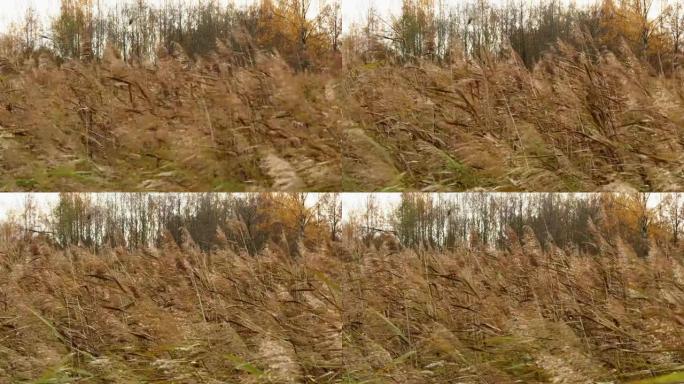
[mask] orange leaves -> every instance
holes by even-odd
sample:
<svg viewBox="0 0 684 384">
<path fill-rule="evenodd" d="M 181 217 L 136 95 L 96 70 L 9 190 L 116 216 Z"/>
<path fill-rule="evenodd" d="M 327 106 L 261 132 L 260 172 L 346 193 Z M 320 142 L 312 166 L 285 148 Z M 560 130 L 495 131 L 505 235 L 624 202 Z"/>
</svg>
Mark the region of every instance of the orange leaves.
<svg viewBox="0 0 684 384">
<path fill-rule="evenodd" d="M 313 7 L 312 0 L 262 0 L 259 6 L 258 15 L 257 41 L 261 47 L 273 49 L 281 54 L 298 69 L 303 70 L 311 67 L 330 50 L 334 50 L 337 46 L 342 24 L 339 3 L 327 4 L 323 2 L 317 7 Z"/>
<path fill-rule="evenodd" d="M 601 12 L 602 16 L 600 22 L 603 32 L 601 40 L 605 45 L 612 46 L 624 39 L 633 51 L 644 57 L 652 56 L 666 51 L 671 45 L 668 37 L 663 31 L 663 15 L 653 16 L 653 0 L 618 0 L 618 4 L 611 0 L 604 0 L 601 6 Z"/>
<path fill-rule="evenodd" d="M 305 244 L 308 249 L 322 244 L 328 236 L 328 226 L 322 216 L 320 210 L 321 201 L 304 193 L 264 193 L 259 195 L 260 203 L 258 207 L 262 217 L 267 218 L 261 226 L 272 229 L 271 238 L 276 239 L 284 238 L 287 242 L 288 250 L 291 256 L 299 256 L 301 251 L 300 244 Z"/>
<path fill-rule="evenodd" d="M 675 213 L 682 208 L 680 201 L 671 202 L 669 197 L 640 193 L 636 194 L 606 194 L 601 196 L 604 212 L 603 227 L 606 232 L 617 234 L 633 246 L 640 256 L 647 256 L 651 238 L 660 244 L 668 240 L 675 241 L 678 232 L 670 231 L 674 219 L 664 214 L 670 205 L 674 206 Z M 676 231 L 678 231 L 680 224 L 675 218 Z"/>
</svg>

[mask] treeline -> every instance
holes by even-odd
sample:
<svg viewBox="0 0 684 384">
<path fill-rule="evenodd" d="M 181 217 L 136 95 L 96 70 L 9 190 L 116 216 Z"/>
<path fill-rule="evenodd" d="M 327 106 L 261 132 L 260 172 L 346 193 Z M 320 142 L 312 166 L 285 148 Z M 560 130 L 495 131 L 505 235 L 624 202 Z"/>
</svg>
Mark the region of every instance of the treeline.
<svg viewBox="0 0 684 384">
<path fill-rule="evenodd" d="M 595 254 L 599 252 L 592 231 L 596 228 L 603 228 L 605 233 L 616 234 L 632 246 L 642 258 L 648 255 L 651 241 L 678 245 L 684 216 L 684 197 L 674 194 L 656 197 L 659 201 L 649 201 L 649 194 L 637 194 L 631 195 L 609 194 L 570 195 L 546 193 L 542 194 L 465 194 L 443 197 L 439 195 L 421 194 L 404 194 L 399 205 L 390 212 L 386 222 L 403 246 L 415 248 L 450 249 L 477 247 L 493 247 L 505 249 L 524 237 L 526 228 L 531 228 L 542 245 L 546 247 L 552 244 L 562 248 L 576 248 L 583 252 Z"/>
<path fill-rule="evenodd" d="M 399 203 L 388 205 L 370 195 L 362 209 L 343 214 L 343 198 L 335 193 L 313 195 L 298 193 L 224 194 L 94 194 L 64 193 L 48 209 L 40 208 L 30 196 L 27 200 L 21 214 L 4 225 L 19 229 L 16 236 L 44 236 L 59 247 L 82 246 L 97 250 L 103 247 L 126 247 L 132 249 L 163 246 L 168 240 L 182 245 L 191 239 L 202 251 L 210 252 L 217 247 L 227 247 L 257 255 L 270 245 L 279 247 L 292 257 L 298 257 L 303 249 L 318 250 L 338 242 L 381 245 L 383 241 L 390 241 L 397 246 L 419 249 L 451 250 L 477 247 L 506 249 L 525 236 L 526 228 L 531 228 L 544 247 L 553 244 L 562 248 L 575 248 L 587 253 L 599 253 L 592 231 L 602 227 L 604 233 L 616 234 L 633 247 L 641 257 L 648 256 L 651 241 L 679 246 L 684 220 L 684 196 L 677 194 L 660 195 L 649 200 L 649 195 L 592 194 L 586 195 L 540 194 L 488 194 L 480 193 L 445 195 L 403 193 Z"/>
<path fill-rule="evenodd" d="M 497 3 L 484 0 L 471 0 L 459 1 L 453 6 L 448 6 L 445 0 L 404 0 L 401 14 L 391 22 L 386 30 L 373 21 L 369 15 L 368 28 L 378 28 L 372 35 L 384 34 L 392 43 L 393 52 L 405 59 L 425 57 L 448 61 L 460 58 L 453 55 L 483 60 L 506 53 L 510 46 L 528 67 L 532 67 L 546 51 L 559 41 L 575 45 L 582 52 L 593 54 L 605 48 L 615 52 L 622 52 L 625 45 L 640 58 L 647 60 L 663 72 L 672 68 L 676 57 L 681 54 L 681 45 L 684 22 L 684 7 L 680 1 L 660 2 L 653 0 L 600 0 L 585 6 L 578 6 L 573 2 L 561 0 L 545 0 L 539 1 L 513 0 Z"/>
<path fill-rule="evenodd" d="M 311 0 L 262 0 L 245 7 L 237 7 L 230 1 L 226 6 L 217 0 L 202 0 L 190 2 L 166 1 L 159 5 L 154 5 L 145 0 L 122 2 L 112 7 L 103 5 L 97 0 L 61 0 L 60 13 L 45 26 L 35 10 L 29 10 L 22 24 L 16 25 L 11 33 L 5 36 L 4 51 L 20 51 L 26 54 L 48 50 L 60 59 L 75 59 L 88 60 L 101 58 L 109 47 L 127 62 L 142 62 L 155 60 L 160 54 L 173 53 L 177 43 L 191 58 L 208 54 L 217 48 L 217 42 L 230 45 L 236 54 L 247 56 L 245 60 L 249 62 L 254 49 L 277 51 L 299 70 L 328 65 L 333 62 L 339 49 L 342 30 L 342 24 L 340 0 L 316 3 Z"/>
<path fill-rule="evenodd" d="M 560 40 L 577 45 L 581 51 L 591 53 L 607 48 L 617 52 L 627 46 L 640 58 L 649 60 L 661 72 L 672 70 L 680 53 L 684 22 L 684 6 L 678 1 L 667 4 L 653 0 L 602 0 L 586 7 L 562 0 L 546 0 L 535 2 L 517 0 L 495 3 L 485 0 L 469 0 L 450 3 L 445 0 L 402 0 L 401 13 L 388 18 L 372 7 L 364 21 L 343 20 L 340 0 L 315 1 L 309 0 L 259 0 L 248 6 L 223 5 L 215 0 L 203 0 L 188 3 L 167 1 L 156 7 L 143 0 L 121 3 L 114 7 L 105 7 L 93 0 L 61 0 L 61 12 L 45 27 L 34 9 L 28 12 L 23 23 L 15 27 L 12 34 L 5 36 L 4 50 L 11 46 L 25 53 L 47 48 L 61 59 L 74 58 L 89 59 L 103 56 L 106 46 L 114 47 L 126 61 L 153 60 L 162 48 L 171 53 L 176 42 L 191 56 L 206 55 L 216 48 L 217 41 L 228 42 L 237 54 L 249 56 L 256 49 L 279 52 L 296 69 L 340 68 L 343 54 L 347 62 L 404 61 L 423 58 L 441 62 L 448 62 L 465 57 L 482 60 L 506 53 L 511 46 L 527 66 L 532 66 L 548 49 Z M 343 35 L 343 26 L 349 25 L 348 32 Z"/>
<path fill-rule="evenodd" d="M 329 194 L 319 196 L 311 206 L 308 194 L 257 194 L 239 195 L 206 193 L 202 194 L 148 194 L 128 193 L 95 195 L 83 193 L 61 193 L 57 202 L 44 213 L 30 198 L 24 205 L 24 211 L 19 221 L 24 229 L 24 236 L 44 235 L 60 247 L 81 246 L 97 250 L 103 247 L 124 247 L 132 249 L 161 246 L 169 240 L 181 245 L 189 239 L 203 251 L 209 252 L 217 246 L 229 246 L 257 255 L 271 241 L 285 249 L 293 257 L 298 256 L 302 246 L 309 246 L 329 240 L 337 240 L 338 227 L 341 221 L 341 209 L 339 195 Z"/>
</svg>

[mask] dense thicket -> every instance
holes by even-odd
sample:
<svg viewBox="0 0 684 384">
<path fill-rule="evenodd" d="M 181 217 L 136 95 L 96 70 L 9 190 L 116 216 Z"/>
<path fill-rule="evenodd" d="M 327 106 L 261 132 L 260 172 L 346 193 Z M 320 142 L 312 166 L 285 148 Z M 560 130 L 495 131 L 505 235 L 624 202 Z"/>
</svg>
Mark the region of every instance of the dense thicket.
<svg viewBox="0 0 684 384">
<path fill-rule="evenodd" d="M 107 45 L 116 48 L 127 61 L 154 60 L 161 48 L 172 52 L 174 43 L 178 43 L 192 56 L 205 55 L 216 48 L 216 41 L 230 41 L 249 57 L 253 48 L 278 51 L 297 69 L 339 67 L 342 50 L 348 62 L 394 59 L 403 61 L 426 57 L 442 63 L 463 55 L 480 60 L 499 53 L 510 44 L 528 66 L 533 65 L 550 46 L 560 40 L 581 45 L 585 33 L 606 48 L 617 50 L 624 40 L 633 51 L 663 72 L 672 70 L 681 49 L 684 10 L 680 2 L 657 3 L 653 0 L 604 0 L 582 7 L 560 0 L 533 2 L 511 0 L 495 4 L 485 0 L 470 0 L 451 3 L 444 0 L 403 0 L 401 12 L 387 19 L 372 7 L 365 20 L 355 23 L 342 19 L 340 0 L 330 0 L 316 3 L 311 0 L 261 0 L 243 8 L 213 0 L 203 0 L 191 3 L 167 1 L 158 6 L 149 5 L 146 0 L 124 2 L 112 8 L 102 6 L 98 0 L 61 0 L 61 12 L 46 25 L 42 25 L 35 11 L 31 10 L 12 34 L 6 37 L 6 44 L 26 53 L 42 48 L 50 49 L 61 58 L 84 58 L 101 57 Z M 344 25 L 351 25 L 346 34 L 342 34 Z M 602 48 L 581 46 L 584 50 Z"/>
<path fill-rule="evenodd" d="M 384 216 L 380 215 L 371 223 L 370 228 L 385 228 L 395 235 L 402 246 L 417 249 L 505 248 L 524 236 L 526 227 L 531 229 L 544 248 L 551 244 L 566 248 L 576 248 L 583 252 L 598 253 L 597 245 L 590 240 L 593 225 L 602 225 L 621 235 L 643 258 L 648 255 L 651 241 L 678 243 L 682 228 L 680 222 L 684 214 L 681 196 L 676 194 L 656 196 L 657 204 L 645 194 L 624 195 L 613 194 L 578 195 L 548 194 L 519 194 L 515 195 L 479 194 L 435 195 L 416 193 L 402 194 L 401 202 Z M 362 220 L 356 220 L 362 229 L 370 227 Z M 375 209 L 372 204 L 367 207 L 367 212 Z"/>
<path fill-rule="evenodd" d="M 262 251 L 270 240 L 282 246 L 294 257 L 299 255 L 301 243 L 309 246 L 334 237 L 341 214 L 338 197 L 333 194 L 321 195 L 312 206 L 307 205 L 307 194 L 251 194 L 244 196 L 206 193 L 202 194 L 116 194 L 98 195 L 62 193 L 58 200 L 40 220 L 33 219 L 34 227 L 28 228 L 29 233 L 43 233 L 61 247 L 76 245 L 97 249 L 122 246 L 131 249 L 159 246 L 164 242 L 170 240 L 180 244 L 189 237 L 205 253 L 220 245 L 244 250 L 254 255 Z M 27 209 L 35 209 L 33 203 L 27 203 Z M 36 212 L 22 216 L 36 216 Z"/>
<path fill-rule="evenodd" d="M 225 245 L 255 255 L 270 245 L 282 248 L 292 257 L 299 257 L 303 248 L 316 249 L 342 241 L 420 249 L 438 249 L 443 250 L 493 248 L 503 249 L 525 235 L 526 228 L 531 229 L 544 248 L 550 244 L 594 254 L 600 249 L 591 239 L 594 225 L 599 225 L 621 236 L 642 257 L 647 257 L 652 243 L 679 245 L 684 219 L 684 198 L 678 194 L 652 196 L 641 194 L 630 195 L 608 194 L 585 195 L 557 194 L 482 194 L 435 195 L 405 192 L 397 205 L 381 204 L 371 196 L 363 208 L 346 213 L 343 220 L 343 201 L 338 194 L 311 195 L 294 193 L 276 194 L 112 194 L 98 195 L 63 193 L 47 212 L 28 199 L 22 213 L 14 220 L 23 236 L 45 235 L 59 247 L 84 246 L 95 250 L 120 246 L 135 249 L 159 246 L 170 239 L 179 245 L 190 239 L 205 253 Z"/>
</svg>

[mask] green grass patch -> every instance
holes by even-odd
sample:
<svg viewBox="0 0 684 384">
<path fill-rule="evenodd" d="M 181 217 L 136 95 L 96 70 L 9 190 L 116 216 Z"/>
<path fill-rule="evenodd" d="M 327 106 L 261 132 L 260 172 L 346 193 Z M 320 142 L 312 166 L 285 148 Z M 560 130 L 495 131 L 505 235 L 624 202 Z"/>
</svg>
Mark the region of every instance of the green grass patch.
<svg viewBox="0 0 684 384">
<path fill-rule="evenodd" d="M 234 364 L 235 369 L 246 373 L 252 376 L 257 377 L 261 377 L 265 374 L 263 371 L 251 363 L 243 359 L 237 355 L 231 354 L 226 356 L 227 360 Z"/>
<path fill-rule="evenodd" d="M 579 192 L 583 190 L 583 184 L 581 180 L 577 177 L 572 175 L 562 175 L 561 180 L 564 186 L 564 191 L 569 192 Z"/>
<path fill-rule="evenodd" d="M 487 351 L 491 353 L 487 358 L 490 365 L 500 371 L 504 372 L 511 377 L 520 380 L 525 380 L 525 382 L 548 382 L 551 378 L 549 374 L 542 368 L 537 365 L 533 355 L 539 348 L 534 341 L 510 335 L 492 337 L 485 340 L 485 346 Z"/>
<path fill-rule="evenodd" d="M 406 186 L 404 180 L 406 173 L 402 173 L 397 175 L 390 181 L 389 185 L 380 190 L 379 192 L 400 192 L 406 190 Z"/>
<path fill-rule="evenodd" d="M 60 363 L 44 371 L 37 379 L 23 382 L 27 384 L 63 384 L 81 382 L 87 382 L 95 377 L 94 374 L 86 370 L 79 368 L 72 367 L 73 353 L 64 357 Z"/>
<path fill-rule="evenodd" d="M 218 192 L 225 192 L 223 191 L 232 192 L 245 192 L 247 187 L 243 184 L 235 181 L 229 180 L 215 180 L 212 186 L 213 191 Z"/>
<path fill-rule="evenodd" d="M 49 178 L 65 179 L 74 179 L 79 181 L 83 181 L 87 180 L 87 179 L 90 174 L 89 172 L 80 171 L 76 171 L 76 170 L 67 166 L 63 166 L 52 169 L 48 173 Z"/>
<path fill-rule="evenodd" d="M 453 175 L 453 180 L 464 190 L 473 189 L 471 188 L 481 187 L 485 188 L 497 185 L 496 181 L 488 177 L 484 177 L 471 167 L 464 164 L 448 156 L 447 164 L 447 168 Z"/>
<path fill-rule="evenodd" d="M 37 187 L 39 183 L 35 179 L 31 178 L 27 178 L 29 179 L 17 179 L 16 178 L 15 183 L 17 187 L 23 190 L 33 190 Z"/>
<path fill-rule="evenodd" d="M 88 379 L 92 379 L 96 376 L 86 370 L 69 367 L 65 367 L 61 366 L 50 370 L 46 372 L 39 378 L 33 381 L 27 382 L 31 384 L 64 384 L 80 382 L 87 382 Z"/>
<path fill-rule="evenodd" d="M 630 384 L 679 384 L 684 383 L 684 372 L 676 372 L 668 374 L 651 378 L 634 381 L 630 382 Z"/>
</svg>

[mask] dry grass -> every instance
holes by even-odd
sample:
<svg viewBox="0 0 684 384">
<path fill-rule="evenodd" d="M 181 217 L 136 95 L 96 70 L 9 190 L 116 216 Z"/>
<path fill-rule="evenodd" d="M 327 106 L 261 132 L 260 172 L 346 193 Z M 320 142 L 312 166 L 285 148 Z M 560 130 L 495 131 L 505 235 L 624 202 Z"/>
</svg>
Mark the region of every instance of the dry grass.
<svg viewBox="0 0 684 384">
<path fill-rule="evenodd" d="M 0 86 L 0 99 L 4 107 L 0 112 L 0 143 L 2 147 L 0 189 L 54 191 L 75 190 L 222 190 L 235 191 L 289 187 L 299 190 L 339 190 L 339 142 L 333 121 L 327 117 L 324 102 L 326 75 L 296 75 L 278 58 L 260 55 L 251 66 L 238 65 L 244 58 L 233 57 L 234 53 L 225 47 L 213 56 L 193 63 L 179 55 L 164 57 L 156 64 L 126 65 L 110 53 L 99 65 L 68 62 L 59 67 L 47 65 L 37 68 L 29 62 L 19 75 L 3 76 Z M 282 178 L 291 179 L 283 184 Z"/>
<path fill-rule="evenodd" d="M 600 256 L 579 255 L 572 249 L 543 251 L 530 229 L 521 241 L 512 241 L 507 252 L 472 249 L 451 253 L 367 248 L 360 244 L 337 244 L 330 250 L 307 251 L 300 260 L 292 261 L 276 245 L 256 259 L 224 249 L 203 256 L 192 243 L 138 251 L 110 249 L 97 256 L 78 248 L 60 252 L 41 242 L 4 247 L 0 259 L 0 382 L 59 383 L 83 382 L 108 383 L 164 382 L 203 383 L 235 382 L 256 383 L 445 383 L 545 383 L 630 382 L 644 379 L 643 383 L 677 383 L 684 368 L 684 268 L 678 252 L 653 245 L 649 259 L 639 259 L 623 241 L 595 229 L 593 240 L 601 250 Z"/>
<path fill-rule="evenodd" d="M 370 64 L 340 73 L 294 73 L 276 56 L 261 54 L 245 57 L 222 45 L 214 55 L 192 62 L 178 50 L 175 55 L 161 56 L 157 64 L 124 64 L 111 52 L 98 64 L 68 62 L 58 67 L 45 57 L 36 62 L 18 63 L 0 76 L 0 168 L 0 190 L 216 190 L 229 191 L 282 189 L 367 191 L 394 190 L 458 191 L 471 189 L 550 191 L 638 190 L 667 191 L 684 189 L 684 142 L 683 69 L 667 78 L 657 76 L 627 51 L 589 55 L 561 43 L 530 72 L 512 54 L 479 64 L 464 60 L 442 67 L 427 62 L 407 66 Z"/>
<path fill-rule="evenodd" d="M 349 103 L 357 106 L 354 116 L 364 116 L 360 126 L 390 157 L 396 173 L 384 172 L 385 180 L 370 180 L 373 188 L 410 188 L 426 190 L 464 190 L 476 188 L 505 190 L 552 191 L 635 190 L 664 191 L 680 190 L 683 184 L 684 122 L 681 87 L 682 72 L 669 79 L 653 76 L 626 50 L 618 55 L 607 52 L 594 60 L 562 43 L 530 72 L 513 55 L 481 64 L 460 61 L 448 69 L 429 64 L 414 66 L 358 69 L 345 81 Z M 344 166 L 345 170 L 371 168 L 364 148 L 350 144 L 350 156 L 344 160 L 365 165 L 360 167 Z M 366 175 L 351 173 L 356 185 L 364 190 L 368 186 Z M 374 162 L 386 169 L 383 155 L 377 150 Z M 398 178 L 402 181 L 397 186 L 390 183 Z"/>
</svg>

